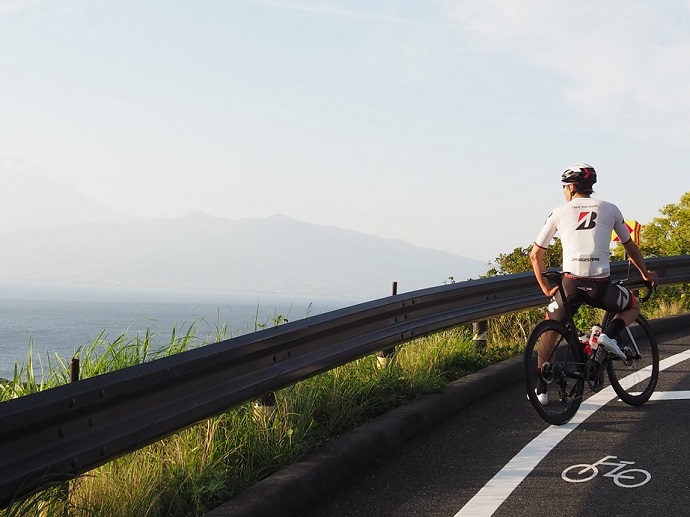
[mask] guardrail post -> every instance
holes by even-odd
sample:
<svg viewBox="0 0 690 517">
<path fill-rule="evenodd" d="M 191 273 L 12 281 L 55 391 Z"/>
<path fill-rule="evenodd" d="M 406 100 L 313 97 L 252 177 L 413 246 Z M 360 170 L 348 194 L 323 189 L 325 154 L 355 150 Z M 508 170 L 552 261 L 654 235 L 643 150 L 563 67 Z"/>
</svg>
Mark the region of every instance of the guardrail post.
<svg viewBox="0 0 690 517">
<path fill-rule="evenodd" d="M 256 422 L 266 424 L 272 420 L 276 410 L 276 398 L 274 392 L 270 392 L 254 402 L 252 408 L 252 413 L 253 417 Z"/>
<path fill-rule="evenodd" d="M 473 344 L 476 350 L 481 351 L 485 350 L 487 341 L 488 331 L 488 322 L 486 321 L 473 322 Z"/>
<path fill-rule="evenodd" d="M 377 363 L 380 367 L 384 368 L 388 365 L 390 358 L 394 355 L 395 351 L 395 347 L 390 347 L 392 348 L 385 349 L 377 354 Z M 397 282 L 393 282 L 392 287 L 392 294 L 393 296 L 397 295 Z"/>
<path fill-rule="evenodd" d="M 80 363 L 78 358 L 74 358 L 71 360 L 70 367 L 70 381 L 72 382 L 76 382 L 79 380 L 80 372 Z"/>
<path fill-rule="evenodd" d="M 63 508 L 63 516 L 66 517 L 69 515 L 69 509 L 70 485 L 70 481 L 63 482 L 60 492 L 60 497 L 62 500 L 64 505 Z M 80 363 L 78 358 L 72 358 L 70 365 L 70 382 L 78 382 L 80 375 Z"/>
</svg>

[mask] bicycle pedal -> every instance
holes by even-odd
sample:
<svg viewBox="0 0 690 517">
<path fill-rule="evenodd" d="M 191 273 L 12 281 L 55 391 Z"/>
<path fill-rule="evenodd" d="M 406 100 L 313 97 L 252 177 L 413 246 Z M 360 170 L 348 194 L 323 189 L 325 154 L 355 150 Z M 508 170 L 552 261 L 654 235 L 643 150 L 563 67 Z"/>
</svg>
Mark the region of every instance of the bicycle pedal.
<svg viewBox="0 0 690 517">
<path fill-rule="evenodd" d="M 638 360 L 642 357 L 628 347 L 624 347 L 623 351 L 626 355 L 626 361 L 637 360 Z"/>
</svg>

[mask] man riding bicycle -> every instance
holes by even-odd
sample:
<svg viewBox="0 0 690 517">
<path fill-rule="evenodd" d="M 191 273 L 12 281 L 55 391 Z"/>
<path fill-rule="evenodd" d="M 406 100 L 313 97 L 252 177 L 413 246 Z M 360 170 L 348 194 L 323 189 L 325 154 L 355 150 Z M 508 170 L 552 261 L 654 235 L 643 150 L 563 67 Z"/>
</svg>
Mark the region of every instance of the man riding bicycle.
<svg viewBox="0 0 690 517">
<path fill-rule="evenodd" d="M 561 180 L 566 202 L 557 208 L 549 215 L 532 248 L 530 258 L 535 275 L 544 295 L 553 298 L 548 307 L 547 318 L 562 322 L 565 318 L 564 302 L 557 287 L 551 287 L 548 281 L 542 274 L 545 270 L 544 254 L 557 231 L 560 235 L 563 251 L 563 286 L 574 314 L 582 303 L 616 313 L 599 338 L 599 343 L 609 352 L 625 360 L 627 355 L 618 347 L 617 334 L 639 316 L 639 304 L 632 292 L 623 286 L 613 284 L 610 280 L 609 248 L 612 230 L 616 232 L 630 260 L 639 271 L 643 279 L 656 285 L 658 281 L 656 273 L 647 269 L 644 259 L 638 247 L 633 240 L 618 207 L 607 201 L 591 198 L 597 177 L 596 169 L 585 163 L 579 163 L 569 167 L 562 173 Z M 543 406 L 549 402 L 545 386 L 537 387 L 537 396 Z"/>
</svg>

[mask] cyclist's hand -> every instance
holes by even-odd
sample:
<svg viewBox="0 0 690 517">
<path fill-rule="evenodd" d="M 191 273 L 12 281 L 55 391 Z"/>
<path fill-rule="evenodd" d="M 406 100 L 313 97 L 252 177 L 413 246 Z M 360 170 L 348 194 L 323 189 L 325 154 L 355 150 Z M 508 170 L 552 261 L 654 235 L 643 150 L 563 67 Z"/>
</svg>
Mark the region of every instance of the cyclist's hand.
<svg viewBox="0 0 690 517">
<path fill-rule="evenodd" d="M 555 296 L 558 291 L 558 286 L 548 289 L 550 290 L 543 291 L 545 295 L 549 298 L 551 298 Z"/>
<path fill-rule="evenodd" d="M 653 286 L 657 286 L 658 284 L 658 276 L 656 272 L 648 269 L 646 277 L 644 277 L 644 280 L 651 282 Z"/>
</svg>

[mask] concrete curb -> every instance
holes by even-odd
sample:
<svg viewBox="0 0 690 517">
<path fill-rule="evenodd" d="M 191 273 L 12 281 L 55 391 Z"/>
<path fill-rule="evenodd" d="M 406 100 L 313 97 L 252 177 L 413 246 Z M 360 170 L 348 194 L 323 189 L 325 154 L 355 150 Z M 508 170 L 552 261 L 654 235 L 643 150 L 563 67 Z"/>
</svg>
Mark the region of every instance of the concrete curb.
<svg viewBox="0 0 690 517">
<path fill-rule="evenodd" d="M 450 415 L 501 388 L 522 379 L 522 357 L 518 356 L 469 375 L 452 383 L 440 393 L 423 395 L 409 404 L 389 412 L 336 439 L 332 442 L 256 484 L 234 498 L 206 514 L 206 517 L 234 516 L 239 517 L 265 517 L 291 516 L 314 501 L 341 485 L 363 468 L 416 435 L 427 430 Z M 658 334 L 674 331 L 690 326 L 690 314 L 649 321 L 652 330 Z"/>
<path fill-rule="evenodd" d="M 690 313 L 683 314 L 652 320 L 648 320 L 652 331 L 656 334 L 666 333 L 676 331 L 690 326 Z"/>
<path fill-rule="evenodd" d="M 206 514 L 207 517 L 234 516 L 256 517 L 265 516 L 290 516 L 306 505 L 336 488 L 364 467 L 410 439 L 468 405 L 502 387 L 522 379 L 522 357 L 514 357 L 453 382 L 441 392 L 423 395 L 409 404 L 391 411 L 338 438 L 334 441 L 254 485 L 234 498 Z"/>
</svg>

